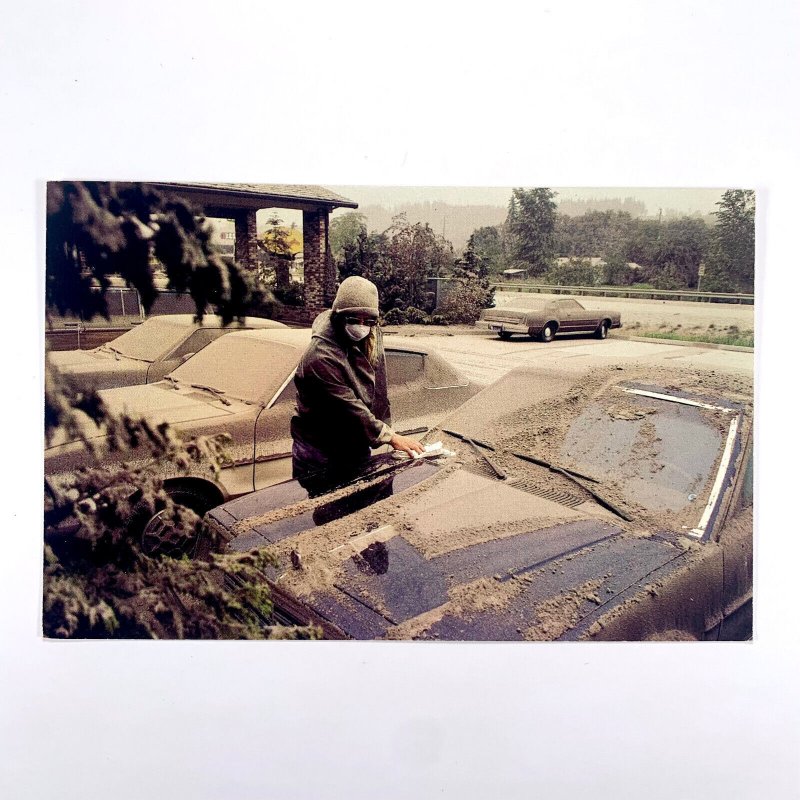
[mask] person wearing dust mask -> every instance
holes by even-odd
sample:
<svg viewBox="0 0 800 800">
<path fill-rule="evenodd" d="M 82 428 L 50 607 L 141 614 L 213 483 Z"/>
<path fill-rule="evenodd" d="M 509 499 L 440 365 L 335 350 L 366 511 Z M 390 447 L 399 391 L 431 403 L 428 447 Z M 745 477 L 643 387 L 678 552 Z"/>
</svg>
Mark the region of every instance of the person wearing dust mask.
<svg viewBox="0 0 800 800">
<path fill-rule="evenodd" d="M 362 277 L 350 276 L 341 283 L 331 309 L 317 316 L 312 326 L 312 339 L 296 370 L 297 410 L 291 421 L 293 444 L 293 477 L 311 491 L 319 491 L 357 474 L 370 455 L 370 450 L 385 444 L 410 455 L 423 452 L 423 446 L 414 439 L 400 435 L 392 429 L 382 337 L 378 322 L 379 310 L 377 286 Z"/>
</svg>

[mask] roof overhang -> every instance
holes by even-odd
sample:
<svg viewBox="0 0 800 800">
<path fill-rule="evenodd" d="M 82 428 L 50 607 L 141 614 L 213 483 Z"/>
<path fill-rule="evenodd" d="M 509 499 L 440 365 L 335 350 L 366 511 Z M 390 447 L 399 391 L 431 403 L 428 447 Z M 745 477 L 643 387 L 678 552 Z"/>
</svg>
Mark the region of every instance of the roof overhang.
<svg viewBox="0 0 800 800">
<path fill-rule="evenodd" d="M 146 185 L 163 192 L 178 196 L 188 202 L 201 208 L 210 216 L 224 215 L 226 211 L 256 210 L 275 207 L 306 211 L 332 210 L 339 207 L 358 209 L 357 203 L 334 193 L 322 187 L 293 185 L 239 184 L 218 184 L 147 182 Z"/>
</svg>

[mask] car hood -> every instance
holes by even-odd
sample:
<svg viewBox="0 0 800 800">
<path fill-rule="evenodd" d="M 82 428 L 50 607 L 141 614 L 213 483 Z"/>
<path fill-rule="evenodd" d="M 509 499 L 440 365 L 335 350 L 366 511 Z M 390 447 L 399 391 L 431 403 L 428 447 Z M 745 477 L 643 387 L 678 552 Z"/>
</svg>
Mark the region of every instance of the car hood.
<svg viewBox="0 0 800 800">
<path fill-rule="evenodd" d="M 136 359 L 132 359 L 122 355 L 115 357 L 113 353 L 91 350 L 87 351 L 79 350 L 71 351 L 55 351 L 48 354 L 50 360 L 59 370 L 102 369 L 114 369 L 130 367 L 134 363 L 138 363 L 146 367 L 148 362 Z"/>
<path fill-rule="evenodd" d="M 239 401 L 231 400 L 232 405 L 226 406 L 212 394 L 200 389 L 182 386 L 176 389 L 170 382 L 160 382 L 151 385 L 113 389 L 100 392 L 100 396 L 109 409 L 113 413 L 167 422 L 173 425 L 214 417 L 226 417 L 239 410 L 243 404 Z"/>
<path fill-rule="evenodd" d="M 657 390 L 665 387 L 638 382 L 634 370 L 622 377 L 613 369 L 579 377 L 520 369 L 478 394 L 448 419 L 437 434 L 455 455 L 393 466 L 386 476 L 372 473 L 325 496 L 311 499 L 295 481 L 260 491 L 210 511 L 207 520 L 238 551 L 270 546 L 281 564 L 269 574 L 277 607 L 298 621 L 320 623 L 328 634 L 358 638 L 532 640 L 586 637 L 599 618 L 718 546 L 710 534 L 725 514 L 725 504 L 741 461 L 742 410 L 735 402 L 716 407 L 713 397 L 694 399 L 673 387 L 664 400 Z M 488 447 L 473 448 L 466 435 Z"/>
<path fill-rule="evenodd" d="M 222 505 L 206 516 L 211 525 L 230 539 L 229 548 L 241 552 L 270 545 L 281 565 L 269 572 L 277 608 L 293 612 L 297 621 L 320 623 L 328 635 L 367 639 L 375 638 L 485 640 L 568 638 L 582 622 L 584 630 L 601 605 L 606 611 L 610 601 L 620 602 L 626 589 L 684 556 L 693 544 L 673 538 L 630 536 L 610 512 L 582 504 L 572 507 L 445 460 L 439 464 L 422 461 L 391 470 L 386 477 L 359 482 L 312 501 L 296 482 L 275 486 Z M 300 569 L 292 567 L 292 554 L 299 555 Z"/>
<path fill-rule="evenodd" d="M 134 419 L 144 418 L 154 425 L 165 423 L 181 428 L 193 422 L 218 417 L 224 418 L 244 410 L 247 406 L 239 401 L 231 400 L 231 406 L 225 406 L 211 394 L 190 387 L 172 388 L 172 384 L 164 382 L 153 384 L 119 388 L 100 391 L 98 395 L 111 413 L 117 416 L 124 414 Z M 94 424 L 87 415 L 79 415 L 82 435 L 90 439 L 106 436 L 105 431 Z M 60 429 L 51 443 L 52 447 L 78 440 Z"/>
<path fill-rule="evenodd" d="M 136 384 L 144 381 L 150 362 L 121 356 L 115 358 L 113 354 L 99 351 L 57 351 L 48 354 L 51 364 L 62 374 L 75 376 L 82 379 L 95 389 L 103 389 Z"/>
</svg>

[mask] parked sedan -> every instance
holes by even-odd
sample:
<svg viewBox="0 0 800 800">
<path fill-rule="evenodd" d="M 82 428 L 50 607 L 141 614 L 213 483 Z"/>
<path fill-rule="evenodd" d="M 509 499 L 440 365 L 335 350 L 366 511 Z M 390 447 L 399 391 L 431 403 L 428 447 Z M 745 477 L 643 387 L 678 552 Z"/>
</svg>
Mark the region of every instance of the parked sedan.
<svg viewBox="0 0 800 800">
<path fill-rule="evenodd" d="M 605 339 L 610 329 L 622 327 L 620 311 L 606 309 L 590 310 L 574 298 L 563 298 L 555 299 L 533 298 L 530 306 L 492 308 L 483 310 L 477 324 L 497 334 L 502 339 L 508 339 L 514 334 L 524 334 L 539 339 L 544 342 L 550 342 L 557 334 L 592 333 L 598 338 Z"/>
<path fill-rule="evenodd" d="M 289 478 L 291 474 L 291 441 L 289 425 L 295 406 L 294 370 L 310 339 L 310 329 L 281 329 L 232 332 L 213 341 L 161 381 L 145 385 L 99 391 L 99 395 L 111 411 L 149 420 L 154 426 L 166 421 L 184 438 L 228 433 L 232 440 L 221 474 L 216 478 L 197 468 L 189 474 L 164 473 L 165 488 L 175 499 L 201 513 L 227 499 Z M 386 352 L 388 384 L 394 427 L 401 432 L 432 425 L 478 391 L 436 353 L 399 337 L 387 337 Z M 45 473 L 51 480 L 62 481 L 79 467 L 116 464 L 123 456 L 109 448 L 104 432 L 85 418 L 86 436 L 97 445 L 97 452 L 92 456 L 75 436 L 61 430 L 45 453 Z M 127 461 L 136 461 L 136 452 L 124 454 Z"/>
<path fill-rule="evenodd" d="M 206 315 L 200 323 L 190 314 L 154 316 L 109 342 L 91 350 L 58 351 L 49 354 L 50 360 L 60 372 L 72 376 L 85 388 L 106 389 L 156 382 L 221 336 L 237 330 L 286 328 L 284 324 L 276 321 L 252 317 L 224 326 L 220 318 L 214 315 Z"/>
<path fill-rule="evenodd" d="M 753 547 L 750 429 L 751 411 L 746 397 L 724 395 L 701 381 L 688 388 L 680 374 L 601 371 L 575 379 L 556 372 L 517 370 L 468 401 L 427 438 L 441 440 L 447 453 L 415 460 L 379 456 L 361 478 L 326 496 L 310 498 L 294 480 L 213 508 L 205 518 L 235 552 L 269 547 L 281 564 L 268 574 L 279 621 L 318 625 L 329 638 L 457 640 L 541 640 L 746 639 L 751 636 Z"/>
</svg>

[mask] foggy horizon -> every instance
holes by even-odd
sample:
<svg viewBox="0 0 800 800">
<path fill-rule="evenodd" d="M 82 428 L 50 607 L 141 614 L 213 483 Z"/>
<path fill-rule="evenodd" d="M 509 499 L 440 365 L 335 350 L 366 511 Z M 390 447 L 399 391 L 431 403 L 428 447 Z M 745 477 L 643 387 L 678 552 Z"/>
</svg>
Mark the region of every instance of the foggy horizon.
<svg viewBox="0 0 800 800">
<path fill-rule="evenodd" d="M 506 208 L 512 192 L 512 187 L 397 186 L 331 185 L 330 189 L 359 204 L 359 207 L 380 206 L 390 209 L 405 205 L 428 202 L 433 204 L 494 206 Z M 648 217 L 657 215 L 660 209 L 664 211 L 671 210 L 686 214 L 708 214 L 717 210 L 716 205 L 725 189 L 715 188 L 652 188 L 622 187 L 551 187 L 557 194 L 556 202 L 569 201 L 595 201 L 600 202 L 615 199 L 622 201 L 629 198 L 644 203 Z M 343 208 L 339 213 L 346 213 Z"/>
</svg>

